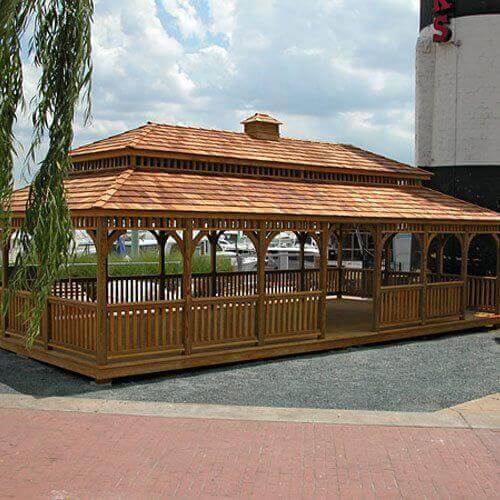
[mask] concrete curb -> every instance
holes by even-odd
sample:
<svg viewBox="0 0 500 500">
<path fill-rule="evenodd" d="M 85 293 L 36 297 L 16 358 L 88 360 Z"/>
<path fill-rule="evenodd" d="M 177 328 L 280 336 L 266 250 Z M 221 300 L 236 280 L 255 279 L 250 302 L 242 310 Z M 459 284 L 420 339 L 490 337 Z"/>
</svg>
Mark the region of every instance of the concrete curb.
<svg viewBox="0 0 500 500">
<path fill-rule="evenodd" d="M 452 408 L 432 413 L 341 410 L 232 406 L 197 404 L 180 404 L 153 402 L 124 401 L 66 397 L 36 398 L 32 396 L 13 394 L 0 394 L 0 408 L 93 413 L 102 414 L 115 414 L 171 418 L 183 418 L 256 421 L 291 422 L 407 427 L 476 428 L 500 429 L 500 413 L 496 411 L 482 412 Z"/>
</svg>

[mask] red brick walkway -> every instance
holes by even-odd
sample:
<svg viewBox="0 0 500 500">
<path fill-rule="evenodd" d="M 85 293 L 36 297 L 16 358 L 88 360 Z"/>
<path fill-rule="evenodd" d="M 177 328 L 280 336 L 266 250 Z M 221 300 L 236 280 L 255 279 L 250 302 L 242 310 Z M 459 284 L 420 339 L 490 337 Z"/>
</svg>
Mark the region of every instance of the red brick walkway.
<svg viewBox="0 0 500 500">
<path fill-rule="evenodd" d="M 499 448 L 499 434 L 489 430 L 361 426 L 301 423 L 187 419 L 12 409 L 0 409 L 0 497 L 5 498 L 152 498 L 176 496 L 187 498 L 234 497 L 274 498 L 281 496 L 287 498 L 495 498 L 500 488 L 495 478 Z"/>
</svg>

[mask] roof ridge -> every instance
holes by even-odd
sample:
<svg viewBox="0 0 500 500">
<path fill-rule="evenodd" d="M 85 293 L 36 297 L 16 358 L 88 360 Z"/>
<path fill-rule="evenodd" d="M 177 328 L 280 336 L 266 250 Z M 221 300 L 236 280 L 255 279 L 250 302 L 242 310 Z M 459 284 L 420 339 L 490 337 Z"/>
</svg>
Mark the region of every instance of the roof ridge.
<svg viewBox="0 0 500 500">
<path fill-rule="evenodd" d="M 138 142 L 145 139 L 152 131 L 158 127 L 158 124 L 153 122 L 148 121 L 146 125 L 145 124 L 144 129 L 141 134 L 140 134 L 131 142 L 130 142 L 128 146 L 132 148 L 136 147 Z"/>
<path fill-rule="evenodd" d="M 171 124 L 167 123 L 151 122 L 147 122 L 156 126 L 165 127 L 179 128 L 183 129 L 198 130 L 210 132 L 221 132 L 238 135 L 242 136 L 249 137 L 245 132 L 230 130 L 213 128 L 203 127 L 198 127 L 186 125 Z"/>
<path fill-rule="evenodd" d="M 134 169 L 127 169 L 122 172 L 116 177 L 112 186 L 105 191 L 94 204 L 94 208 L 100 208 L 104 206 L 112 197 L 125 182 L 131 175 Z"/>
<path fill-rule="evenodd" d="M 132 132 L 137 131 L 148 126 L 148 122 L 146 124 L 138 126 L 138 127 L 127 130 L 101 139 L 80 145 L 75 148 L 71 149 L 70 152 L 76 151 L 81 148 L 90 146 L 95 144 L 102 143 L 102 142 L 110 139 L 114 139 L 116 138 Z"/>
</svg>

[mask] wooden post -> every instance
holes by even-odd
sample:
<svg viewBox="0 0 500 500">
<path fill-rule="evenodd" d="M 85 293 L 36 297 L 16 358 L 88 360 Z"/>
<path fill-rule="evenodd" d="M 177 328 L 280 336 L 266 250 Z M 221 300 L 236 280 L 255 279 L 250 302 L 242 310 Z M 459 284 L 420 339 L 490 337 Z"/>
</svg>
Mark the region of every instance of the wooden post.
<svg viewBox="0 0 500 500">
<path fill-rule="evenodd" d="M 496 315 L 500 315 L 500 236 L 495 234 L 496 248 L 496 270 L 495 293 L 495 311 Z"/>
<path fill-rule="evenodd" d="M 210 250 L 211 272 L 211 296 L 216 298 L 217 294 L 217 249 L 218 235 L 217 231 L 212 231 L 209 236 Z"/>
<path fill-rule="evenodd" d="M 192 296 L 191 284 L 192 276 L 193 231 L 193 225 L 192 220 L 188 220 L 186 228 L 183 232 L 183 278 L 182 285 L 184 301 L 184 346 L 186 355 L 190 355 L 192 350 Z"/>
<path fill-rule="evenodd" d="M 429 238 L 429 234 L 427 229 L 420 237 L 421 245 L 420 273 L 421 292 L 420 293 L 420 315 L 421 323 L 424 324 L 427 322 L 427 297 L 428 287 L 427 264 L 428 256 Z"/>
<path fill-rule="evenodd" d="M 108 274 L 107 270 L 108 252 L 108 235 L 106 218 L 100 217 L 98 220 L 96 243 L 96 254 L 97 258 L 96 275 L 97 297 L 97 328 L 96 351 L 98 365 L 105 365 L 107 361 L 108 331 L 107 310 L 107 280 Z"/>
<path fill-rule="evenodd" d="M 373 300 L 372 323 L 372 331 L 378 331 L 380 327 L 380 317 L 381 299 L 382 255 L 383 246 L 382 234 L 380 226 L 376 226 L 374 239 L 375 253 L 374 258 L 373 281 Z"/>
<path fill-rule="evenodd" d="M 305 291 L 305 246 L 307 235 L 307 233 L 299 233 L 298 240 L 299 238 L 299 246 L 300 250 L 299 254 L 300 264 L 300 291 Z"/>
<path fill-rule="evenodd" d="M 8 284 L 9 280 L 9 262 L 10 240 L 10 236 L 2 235 L 4 239 L 2 250 L 2 282 L 3 294 L 7 293 Z M 8 305 L 7 305 L 5 313 L 2 317 L 2 332 L 3 336 L 7 336 L 8 324 Z M 3 297 L 2 295 L 2 300 L 4 300 Z"/>
<path fill-rule="evenodd" d="M 337 254 L 338 281 L 337 298 L 342 298 L 342 294 L 344 286 L 343 258 L 343 230 L 341 224 L 338 231 Z"/>
<path fill-rule="evenodd" d="M 267 247 L 265 222 L 261 222 L 258 233 L 257 264 L 257 303 L 256 326 L 256 332 L 259 345 L 263 345 L 265 340 L 265 334 L 264 327 L 265 329 L 264 310 L 266 290 L 265 260 Z"/>
<path fill-rule="evenodd" d="M 462 253 L 461 258 L 461 280 L 463 284 L 462 287 L 461 303 L 460 314 L 460 319 L 465 319 L 468 302 L 468 257 L 469 247 L 471 240 L 470 234 L 466 232 L 467 233 L 462 234 L 460 239 L 461 241 L 461 249 Z"/>
<path fill-rule="evenodd" d="M 444 245 L 446 240 L 445 239 L 443 235 L 440 235 L 438 239 L 437 258 L 437 273 L 441 276 L 444 272 Z"/>
<path fill-rule="evenodd" d="M 165 300 L 165 296 L 166 266 L 165 262 L 166 252 L 166 245 L 167 237 L 165 231 L 159 231 L 157 240 L 159 247 L 159 269 L 160 267 L 159 276 L 159 300 Z"/>
<path fill-rule="evenodd" d="M 320 264 L 319 283 L 321 294 L 319 312 L 319 324 L 320 338 L 323 339 L 326 337 L 327 323 L 327 274 L 328 257 L 329 231 L 328 223 L 322 223 L 321 227 L 320 250 Z"/>
</svg>

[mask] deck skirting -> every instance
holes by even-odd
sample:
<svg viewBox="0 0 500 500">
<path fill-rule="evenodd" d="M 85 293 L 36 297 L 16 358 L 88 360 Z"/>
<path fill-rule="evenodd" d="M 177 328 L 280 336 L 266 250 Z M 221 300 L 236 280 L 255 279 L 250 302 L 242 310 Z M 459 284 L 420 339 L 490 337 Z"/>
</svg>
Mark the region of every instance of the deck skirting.
<svg viewBox="0 0 500 500">
<path fill-rule="evenodd" d="M 494 327 L 500 325 L 500 316 L 485 316 L 456 321 L 444 321 L 436 324 L 415 326 L 388 330 L 376 333 L 367 331 L 363 333 L 357 332 L 355 336 L 346 335 L 334 337 L 305 339 L 301 338 L 295 341 L 280 342 L 271 340 L 263 345 L 248 345 L 249 343 L 236 344 L 218 349 L 211 347 L 205 350 L 198 349 L 187 356 L 180 350 L 164 353 L 144 353 L 139 356 L 130 356 L 126 359 L 109 359 L 107 365 L 99 366 L 96 360 L 86 360 L 73 353 L 50 349 L 46 350 L 39 342 L 31 350 L 27 350 L 21 338 L 7 335 L 0 338 L 0 347 L 5 349 L 100 381 L 129 376 L 152 373 L 265 359 L 305 353 L 318 352 L 372 344 L 402 340 L 424 336 L 455 332 L 465 332 L 469 330 L 484 327 Z"/>
</svg>

